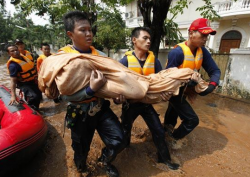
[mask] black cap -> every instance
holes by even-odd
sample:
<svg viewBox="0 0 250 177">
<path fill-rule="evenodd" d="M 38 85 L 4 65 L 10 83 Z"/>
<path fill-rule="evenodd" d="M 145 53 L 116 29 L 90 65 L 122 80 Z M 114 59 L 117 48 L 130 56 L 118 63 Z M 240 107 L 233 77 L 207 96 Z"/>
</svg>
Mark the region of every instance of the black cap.
<svg viewBox="0 0 250 177">
<path fill-rule="evenodd" d="M 18 43 L 24 44 L 24 42 L 22 40 L 18 39 L 16 39 L 15 42 L 16 46 Z"/>
</svg>

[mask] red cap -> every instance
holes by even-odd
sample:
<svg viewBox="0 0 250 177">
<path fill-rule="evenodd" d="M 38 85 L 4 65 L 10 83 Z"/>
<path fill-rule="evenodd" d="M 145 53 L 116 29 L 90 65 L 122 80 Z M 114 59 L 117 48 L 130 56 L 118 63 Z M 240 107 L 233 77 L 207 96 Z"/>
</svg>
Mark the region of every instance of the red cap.
<svg viewBox="0 0 250 177">
<path fill-rule="evenodd" d="M 209 34 L 214 35 L 216 34 L 216 30 L 213 30 L 210 26 L 210 21 L 208 19 L 202 18 L 198 18 L 200 19 L 196 19 L 195 22 L 194 20 L 190 26 L 189 31 L 198 31 L 203 34 Z"/>
</svg>

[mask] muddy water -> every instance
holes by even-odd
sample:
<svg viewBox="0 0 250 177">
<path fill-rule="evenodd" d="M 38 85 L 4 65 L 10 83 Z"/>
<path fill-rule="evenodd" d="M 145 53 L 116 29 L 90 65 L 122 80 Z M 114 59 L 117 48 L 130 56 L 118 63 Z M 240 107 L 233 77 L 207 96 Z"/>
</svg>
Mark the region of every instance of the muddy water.
<svg viewBox="0 0 250 177">
<path fill-rule="evenodd" d="M 235 177 L 249 176 L 250 172 L 250 139 L 249 135 L 250 125 L 250 104 L 218 95 L 212 94 L 210 96 L 204 97 L 198 97 L 197 101 L 192 105 L 200 118 L 200 123 L 198 127 L 178 144 L 177 148 L 170 145 L 170 150 L 173 160 L 181 165 L 181 169 L 177 171 L 171 171 L 165 165 L 157 163 L 156 149 L 154 145 L 149 131 L 142 118 L 139 118 L 135 121 L 132 132 L 131 146 L 119 154 L 113 163 L 118 168 L 121 177 L 154 177 L 177 176 L 184 177 L 203 176 L 207 177 L 216 176 L 224 176 Z M 19 173 L 19 176 L 24 177 L 28 176 L 33 177 L 42 177 L 53 176 L 70 177 L 87 176 L 87 174 L 81 174 L 76 171 L 73 162 L 73 153 L 71 148 L 70 133 L 66 128 L 64 139 L 63 136 L 63 122 L 65 105 L 62 104 L 56 105 L 49 100 L 45 99 L 42 108 L 44 112 L 51 112 L 45 118 L 50 128 L 49 135 L 45 146 L 32 163 Z M 95 176 L 102 177 L 106 175 L 101 169 L 96 162 L 103 144 L 96 132 L 89 154 L 88 161 L 90 176 Z M 159 114 L 162 122 L 167 107 L 167 103 L 161 103 L 154 106 Z M 121 115 L 121 107 L 112 104 L 112 108 L 118 117 Z M 52 108 L 57 111 L 54 112 Z"/>
<path fill-rule="evenodd" d="M 7 70 L 6 63 L 8 59 L 8 56 L 1 56 L 0 59 L 0 84 L 3 85 L 4 85 L 9 88 L 10 84 L 10 81 L 9 76 Z"/>
<path fill-rule="evenodd" d="M 171 171 L 165 165 L 157 163 L 156 149 L 154 145 L 149 131 L 142 118 L 139 117 L 135 122 L 132 131 L 131 146 L 119 154 L 113 163 L 118 168 L 121 177 L 163 177 L 168 176 L 172 177 L 176 176 L 185 177 L 201 176 L 206 177 L 216 176 L 235 177 L 250 176 L 250 135 L 250 104 L 241 100 L 236 100 L 221 95 L 211 94 L 209 96 L 203 97 L 198 97 L 196 101 L 192 106 L 200 118 L 200 122 L 198 127 L 175 146 L 171 146 L 171 142 L 167 136 L 166 139 L 169 144 L 169 148 L 173 160 L 181 165 L 181 169 L 177 171 Z M 106 175 L 96 162 L 100 153 L 100 149 L 104 146 L 96 131 L 88 158 L 89 174 L 81 174 L 77 172 L 73 163 L 73 152 L 71 146 L 70 131 L 66 129 L 65 134 L 63 129 L 66 103 L 56 104 L 45 96 L 41 106 L 41 111 L 49 127 L 49 131 L 45 145 L 32 161 L 20 170 L 16 172 L 15 176 L 22 177 L 67 177 L 96 176 L 101 177 Z M 160 115 L 161 122 L 163 122 L 164 114 L 167 108 L 168 103 L 162 103 L 153 106 Z M 5 66 L 1 64 L 1 73 L 0 82 L 8 84 L 8 76 L 3 73 Z M 121 114 L 121 106 L 112 104 L 112 108 L 119 118 Z"/>
</svg>

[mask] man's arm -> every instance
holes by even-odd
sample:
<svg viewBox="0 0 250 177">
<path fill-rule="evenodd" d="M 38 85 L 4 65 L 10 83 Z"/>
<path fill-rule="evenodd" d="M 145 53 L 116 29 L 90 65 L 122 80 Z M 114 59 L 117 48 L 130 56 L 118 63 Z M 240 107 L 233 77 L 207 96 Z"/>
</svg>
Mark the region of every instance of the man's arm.
<svg viewBox="0 0 250 177">
<path fill-rule="evenodd" d="M 88 99 L 94 96 L 95 92 L 97 92 L 106 82 L 107 81 L 103 74 L 101 72 L 97 70 L 95 71 L 93 70 L 91 74 L 90 81 L 90 86 L 87 87 L 82 89 L 79 91 L 71 95 L 61 95 L 62 100 L 67 101 L 82 101 L 86 99 Z"/>
<path fill-rule="evenodd" d="M 212 58 L 211 54 L 207 51 L 207 49 L 203 47 L 202 49 L 203 51 L 203 61 L 202 66 L 204 69 L 208 74 L 210 78 L 210 82 L 207 89 L 199 94 L 199 95 L 204 96 L 208 94 L 213 92 L 213 91 L 219 83 L 221 72 L 217 65 Z"/>
<path fill-rule="evenodd" d="M 87 90 L 90 87 L 86 87 L 82 89 L 75 93 L 71 95 L 63 95 L 59 96 L 61 97 L 63 101 L 69 102 L 76 101 L 76 102 L 86 100 L 84 99 L 88 99 L 92 97 L 93 97 L 94 93 L 93 96 L 90 92 L 88 95 Z"/>
<path fill-rule="evenodd" d="M 128 63 L 127 56 L 125 56 L 120 60 L 119 61 L 120 63 L 127 67 L 128 67 Z"/>
<path fill-rule="evenodd" d="M 18 104 L 18 102 L 16 98 L 17 97 L 16 94 L 16 89 L 17 81 L 18 81 L 17 77 L 11 77 L 11 98 L 9 104 L 9 105 Z"/>
<path fill-rule="evenodd" d="M 168 55 L 168 62 L 166 68 L 166 69 L 174 67 L 178 67 L 182 64 L 184 59 L 184 55 L 182 50 L 181 47 L 178 47 L 170 51 L 170 53 Z"/>
<path fill-rule="evenodd" d="M 213 59 L 211 55 L 207 50 L 208 49 L 202 48 L 203 50 L 203 61 L 202 66 L 204 69 L 208 74 L 210 78 L 210 83 L 213 82 L 215 82 L 215 86 L 219 84 L 219 83 L 221 72 L 217 65 Z"/>
</svg>

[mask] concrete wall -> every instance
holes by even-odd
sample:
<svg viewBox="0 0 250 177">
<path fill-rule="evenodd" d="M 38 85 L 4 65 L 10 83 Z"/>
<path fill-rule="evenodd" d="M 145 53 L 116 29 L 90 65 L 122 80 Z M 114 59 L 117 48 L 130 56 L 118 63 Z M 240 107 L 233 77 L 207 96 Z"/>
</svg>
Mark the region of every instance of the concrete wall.
<svg viewBox="0 0 250 177">
<path fill-rule="evenodd" d="M 228 95 L 239 98 L 243 98 L 250 99 L 250 50 L 238 49 L 231 49 L 230 54 L 230 58 L 228 64 L 226 75 L 224 79 L 223 85 L 222 88 L 222 93 Z"/>
</svg>

